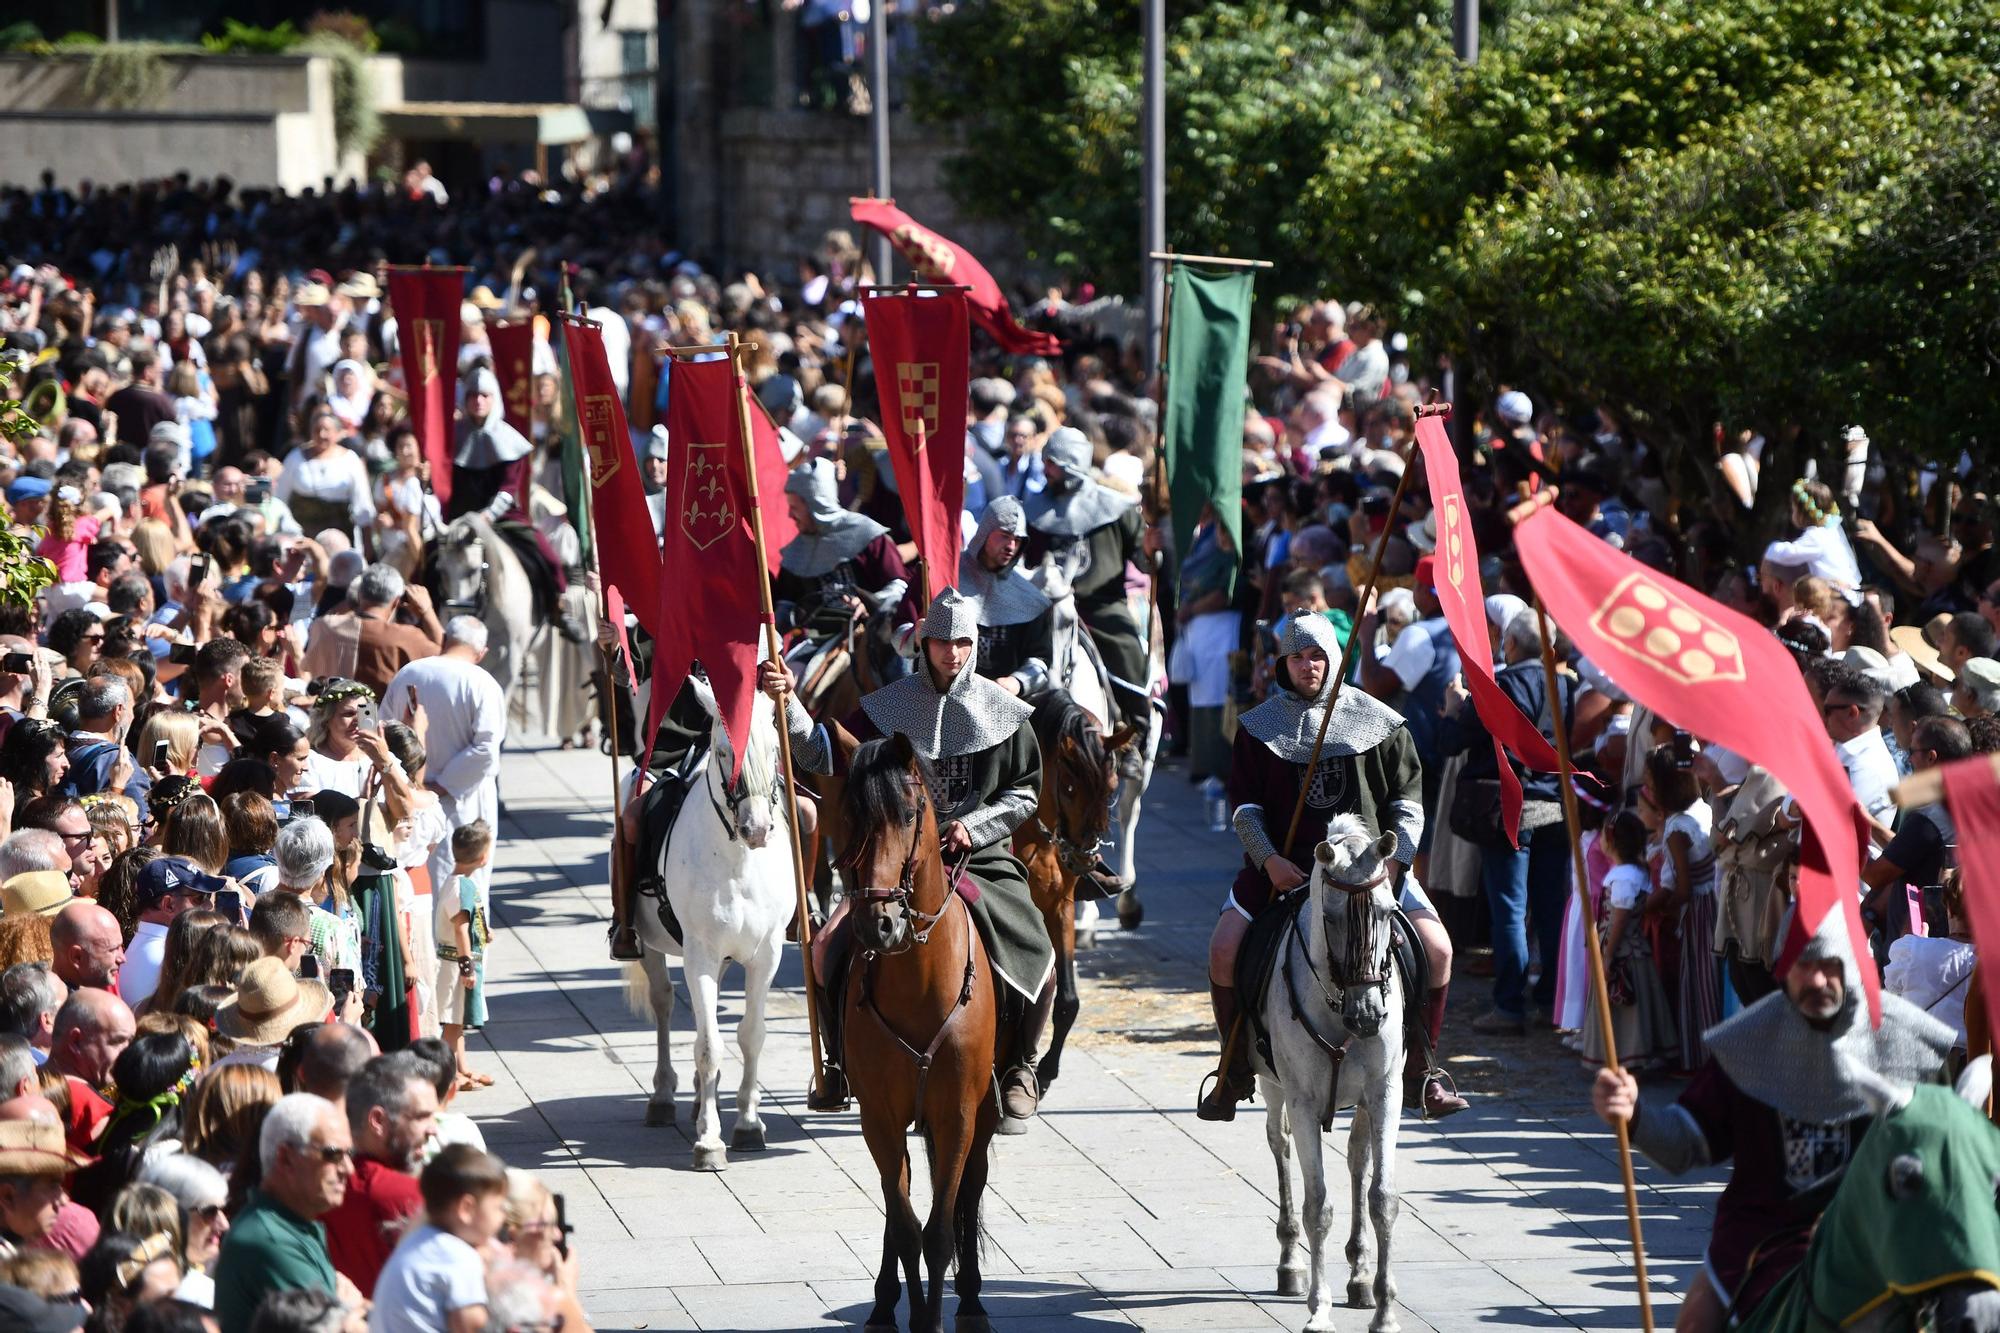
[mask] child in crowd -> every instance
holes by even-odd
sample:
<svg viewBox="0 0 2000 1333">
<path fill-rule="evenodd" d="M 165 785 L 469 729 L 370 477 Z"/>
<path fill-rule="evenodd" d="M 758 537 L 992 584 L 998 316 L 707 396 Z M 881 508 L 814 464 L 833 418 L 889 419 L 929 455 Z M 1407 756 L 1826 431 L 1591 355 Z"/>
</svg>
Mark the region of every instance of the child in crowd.
<svg viewBox="0 0 2000 1333">
<path fill-rule="evenodd" d="M 1678 1025 L 1681 1068 L 1690 1072 L 1700 1068 L 1706 1057 L 1703 1033 L 1721 1019 L 1721 976 L 1713 945 L 1717 913 L 1711 808 L 1701 797 L 1691 760 L 1679 743 L 1656 747 L 1647 755 L 1640 801 L 1651 804 L 1660 816 L 1659 837 L 1661 852 L 1657 875 L 1658 893 L 1652 896 L 1646 909 L 1679 935 Z"/>
<path fill-rule="evenodd" d="M 248 722 L 278 713 L 283 707 L 282 689 L 284 681 L 282 664 L 274 658 L 252 657 L 245 661 L 240 670 L 239 679 L 244 698 L 242 705 L 232 716 L 232 722 L 240 718 Z"/>
<path fill-rule="evenodd" d="M 506 1219 L 507 1181 L 501 1160 L 464 1144 L 446 1146 L 423 1170 L 418 1182 L 424 1203 L 425 1223 L 412 1229 L 397 1246 L 376 1282 L 369 1322 L 370 1333 L 431 1333 L 460 1326 L 483 1327 L 487 1296 L 483 1250 L 494 1241 Z M 477 1310 L 477 1316 L 455 1321 L 452 1315 Z"/>
<path fill-rule="evenodd" d="M 1585 910 L 1573 891 L 1565 897 L 1564 922 L 1558 961 L 1558 977 L 1551 1023 L 1562 1035 L 1561 1041 L 1568 1049 L 1581 1050 L 1586 1016 L 1593 1004 L 1585 930 Z M 1585 868 L 1590 922 L 1602 921 L 1604 879 L 1611 865 L 1603 826 L 1609 810 L 1606 789 L 1586 773 L 1578 773 L 1573 781 Z"/>
<path fill-rule="evenodd" d="M 1641 917 L 1651 886 L 1647 860 L 1648 831 L 1643 820 L 1632 810 L 1622 810 L 1608 821 L 1597 843 L 1611 864 L 1604 875 L 1602 904 L 1598 921 L 1618 1058 L 1628 1069 L 1672 1063 L 1677 1055 L 1677 1036 L 1672 1008 L 1656 968 Z M 1581 1054 L 1593 1069 L 1604 1064 L 1607 1054 L 1595 1004 L 1587 1011 Z"/>
<path fill-rule="evenodd" d="M 453 880 L 435 892 L 438 969 L 435 1000 L 444 1038 L 459 1068 L 459 1087 L 463 1090 L 492 1085 L 492 1077 L 469 1070 L 465 1060 L 465 1030 L 479 1028 L 487 1021 L 484 988 L 484 955 L 489 936 L 486 909 L 475 873 L 491 861 L 492 829 L 481 819 L 455 829 L 451 839 L 454 864 Z"/>
</svg>

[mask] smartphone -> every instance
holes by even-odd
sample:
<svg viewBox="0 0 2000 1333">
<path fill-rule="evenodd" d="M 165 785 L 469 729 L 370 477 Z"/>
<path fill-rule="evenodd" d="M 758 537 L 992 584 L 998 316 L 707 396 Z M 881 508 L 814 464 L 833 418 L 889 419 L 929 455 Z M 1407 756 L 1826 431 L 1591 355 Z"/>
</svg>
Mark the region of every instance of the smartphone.
<svg viewBox="0 0 2000 1333">
<path fill-rule="evenodd" d="M 260 479 L 246 483 L 245 491 L 245 501 L 248 506 L 260 506 L 267 501 L 270 495 L 270 485 L 268 481 Z"/>
<path fill-rule="evenodd" d="M 165 769 L 170 759 L 170 743 L 165 740 L 159 740 L 155 745 L 152 756 L 150 766 L 156 770 Z"/>
<path fill-rule="evenodd" d="M 314 803 L 310 798 L 295 798 L 288 802 L 292 820 L 316 818 Z"/>
<path fill-rule="evenodd" d="M 1674 765 L 1683 770 L 1692 769 L 1694 755 L 1692 734 L 1683 730 L 1675 729 L 1672 741 Z"/>
<path fill-rule="evenodd" d="M 0 657 L 0 670 L 11 674 L 24 675 L 32 671 L 35 659 L 31 653 L 15 651 Z"/>
<path fill-rule="evenodd" d="M 223 915 L 232 923 L 239 926 L 243 924 L 242 903 L 240 891 L 233 889 L 221 889 L 214 896 L 214 910 Z"/>
<path fill-rule="evenodd" d="M 358 704 L 356 716 L 357 727 L 361 730 L 373 732 L 379 730 L 378 718 L 375 704 L 371 701 L 364 699 Z"/>
<path fill-rule="evenodd" d="M 191 588 L 201 588 L 206 581 L 209 568 L 209 559 L 205 556 L 196 556 L 191 558 L 189 568 L 189 584 Z"/>
<path fill-rule="evenodd" d="M 321 968 L 318 956 L 309 953 L 300 958 L 299 978 L 310 980 L 318 980 L 321 974 Z"/>
<path fill-rule="evenodd" d="M 293 803 L 288 799 L 277 799 L 272 802 L 274 814 L 278 822 L 282 825 L 289 822 L 293 817 Z"/>
<path fill-rule="evenodd" d="M 197 645 L 176 643 L 170 647 L 166 659 L 169 664 L 186 667 L 194 664 L 197 659 L 199 649 Z"/>
<path fill-rule="evenodd" d="M 329 970 L 327 977 L 328 988 L 335 996 L 344 996 L 353 992 L 355 980 L 353 968 L 336 967 Z"/>
<path fill-rule="evenodd" d="M 555 1243 L 559 1254 L 568 1258 L 567 1236 L 570 1230 L 566 1220 L 566 1202 L 562 1193 L 552 1194 L 555 1211 L 556 1237 Z"/>
</svg>

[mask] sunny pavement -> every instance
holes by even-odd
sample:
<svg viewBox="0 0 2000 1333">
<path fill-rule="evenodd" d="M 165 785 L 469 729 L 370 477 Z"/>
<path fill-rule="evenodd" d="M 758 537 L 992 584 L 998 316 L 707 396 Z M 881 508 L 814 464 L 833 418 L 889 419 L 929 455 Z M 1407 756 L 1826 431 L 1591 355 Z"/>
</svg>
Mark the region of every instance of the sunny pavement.
<svg viewBox="0 0 2000 1333">
<path fill-rule="evenodd" d="M 722 1174 L 692 1171 L 688 1125 L 692 1030 L 682 987 L 672 1043 L 681 1072 L 680 1127 L 647 1129 L 642 1120 L 655 1055 L 651 1026 L 628 1011 L 621 971 L 605 957 L 608 760 L 598 751 L 513 750 L 503 770 L 504 817 L 493 885 L 497 933 L 488 968 L 493 1024 L 473 1039 L 473 1059 L 497 1084 L 458 1101 L 508 1163 L 531 1168 L 564 1197 L 581 1256 L 584 1300 L 599 1329 L 798 1329 L 860 1325 L 870 1305 L 884 1216 L 876 1176 L 853 1115 L 813 1116 L 802 1106 L 809 1061 L 795 950 L 788 951 L 763 1062 L 769 1150 L 735 1155 Z M 1198 1122 L 1189 1110 L 1213 1049 L 1194 1018 L 1205 1010 L 1202 958 L 1216 903 L 1236 860 L 1234 839 L 1211 831 L 1184 776 L 1163 768 L 1143 817 L 1139 859 L 1148 920 L 1137 932 L 1108 928 L 1084 960 L 1088 980 L 1078 1034 L 1092 1027 L 1092 997 L 1118 1011 L 1120 1030 L 1074 1042 L 1038 1126 L 999 1143 L 989 1196 L 986 1304 L 997 1328 L 1269 1329 L 1304 1326 L 1304 1302 L 1275 1296 L 1275 1171 L 1256 1106 L 1227 1126 Z M 1587 1112 L 1582 1073 L 1553 1092 L 1477 1096 L 1473 1109 L 1439 1125 L 1404 1120 L 1397 1169 L 1403 1208 L 1393 1238 L 1403 1329 L 1630 1329 L 1640 1325 L 1614 1141 Z M 1641 1163 L 1640 1199 L 1659 1326 L 1668 1327 L 1704 1243 L 1716 1180 L 1673 1182 Z M 1329 1155 L 1334 1222 L 1329 1251 L 1336 1296 L 1345 1290 L 1346 1172 L 1342 1157 Z M 741 996 L 733 973 L 726 992 L 724 1114 L 729 1116 L 738 1069 L 733 1027 Z M 1367 1311 L 1336 1310 L 1342 1333 L 1367 1327 Z M 1446 1048 L 1463 1052 L 1473 1039 L 1448 1031 Z"/>
</svg>

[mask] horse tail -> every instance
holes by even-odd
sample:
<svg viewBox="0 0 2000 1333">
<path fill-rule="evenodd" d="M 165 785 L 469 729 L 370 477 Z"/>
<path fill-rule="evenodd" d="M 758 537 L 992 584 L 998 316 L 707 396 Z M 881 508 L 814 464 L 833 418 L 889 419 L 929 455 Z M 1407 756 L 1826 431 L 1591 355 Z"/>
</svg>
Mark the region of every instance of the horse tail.
<svg viewBox="0 0 2000 1333">
<path fill-rule="evenodd" d="M 625 1000 L 629 1010 L 636 1017 L 657 1022 L 659 1016 L 652 1005 L 650 981 L 642 963 L 634 961 L 624 963 L 623 972 Z"/>
</svg>

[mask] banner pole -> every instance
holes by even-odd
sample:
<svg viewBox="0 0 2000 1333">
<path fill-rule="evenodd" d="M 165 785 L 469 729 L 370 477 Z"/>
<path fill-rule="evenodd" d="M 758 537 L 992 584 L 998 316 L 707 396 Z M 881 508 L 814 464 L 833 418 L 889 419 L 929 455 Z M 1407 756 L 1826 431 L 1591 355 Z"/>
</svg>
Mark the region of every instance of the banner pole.
<svg viewBox="0 0 2000 1333">
<path fill-rule="evenodd" d="M 1553 626 L 1538 594 L 1533 602 L 1541 637 L 1541 654 L 1547 702 L 1553 724 L 1555 748 L 1559 760 L 1562 801 L 1571 854 L 1574 889 L 1582 916 L 1594 1005 L 1604 1042 L 1606 1066 L 1620 1070 L 1601 943 L 1590 902 L 1586 863 L 1583 852 L 1567 725 L 1560 699 Z M 1654 1326 L 1628 1125 L 1623 1119 L 1614 1122 L 1643 1330 L 1652 1333 Z"/>
<path fill-rule="evenodd" d="M 1156 441 L 1156 459 L 1152 481 L 1157 515 L 1154 526 L 1157 534 L 1162 523 L 1171 529 L 1171 495 L 1167 461 L 1168 441 L 1166 426 L 1166 355 L 1169 345 L 1174 265 L 1170 261 L 1164 268 L 1161 325 L 1156 349 L 1155 384 L 1156 419 L 1159 425 Z M 1160 577 L 1165 565 L 1158 551 L 1147 555 L 1148 589 L 1148 613 L 1145 631 L 1150 642 L 1153 621 L 1157 618 Z M 1155 254 L 1156 259 L 1173 257 Z"/>
<path fill-rule="evenodd" d="M 788 822 L 793 854 L 799 940 L 806 997 L 806 1011 L 812 1059 L 811 1083 L 815 1101 L 822 1095 L 823 1060 L 812 953 L 812 933 L 791 741 L 783 708 L 776 719 L 790 818 Z M 755 345 L 747 343 L 732 329 L 727 343 L 741 446 L 745 464 L 749 511 L 757 559 L 757 577 L 761 598 L 766 643 L 772 661 L 783 668 L 783 656 L 775 622 L 775 611 L 768 572 L 765 534 L 759 495 L 759 480 L 748 407 L 747 386 L 740 357 Z"/>
</svg>

